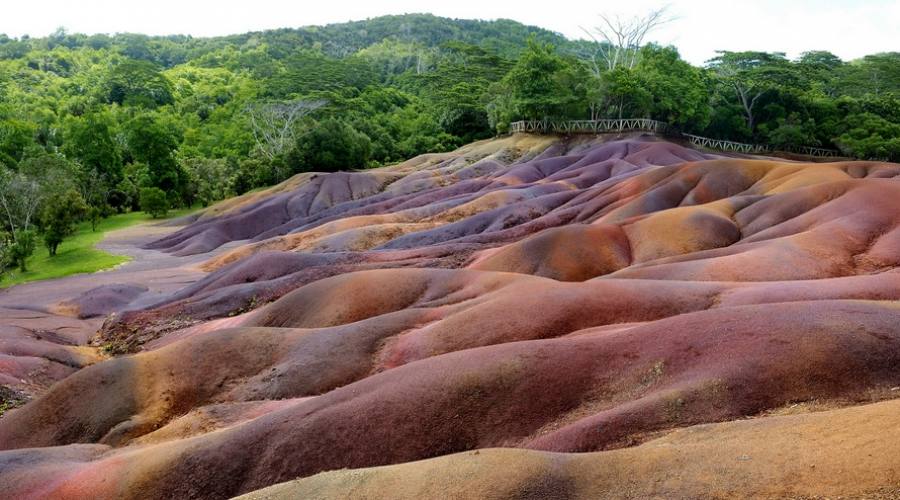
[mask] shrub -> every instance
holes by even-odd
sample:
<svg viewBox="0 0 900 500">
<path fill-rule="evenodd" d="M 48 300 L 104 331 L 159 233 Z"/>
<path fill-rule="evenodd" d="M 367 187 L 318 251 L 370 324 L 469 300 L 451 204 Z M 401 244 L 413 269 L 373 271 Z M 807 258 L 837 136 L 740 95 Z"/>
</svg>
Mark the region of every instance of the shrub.
<svg viewBox="0 0 900 500">
<path fill-rule="evenodd" d="M 164 217 L 167 214 L 169 205 L 165 192 L 158 188 L 150 187 L 140 189 L 140 204 L 142 211 L 149 214 L 154 218 Z"/>
<path fill-rule="evenodd" d="M 64 239 L 75 231 L 75 224 L 87 214 L 89 209 L 81 196 L 77 191 L 71 189 L 64 192 L 52 195 L 45 203 L 41 215 L 41 220 L 44 230 L 44 241 L 50 256 L 55 256 L 59 245 Z"/>
<path fill-rule="evenodd" d="M 17 266 L 21 272 L 26 272 L 27 268 L 26 264 L 28 259 L 34 252 L 36 244 L 36 240 L 35 233 L 31 229 L 17 232 L 7 251 L 8 258 L 12 264 Z"/>
<path fill-rule="evenodd" d="M 346 122 L 331 118 L 319 123 L 311 130 L 299 138 L 295 148 L 289 157 L 289 162 L 295 172 L 306 171 L 322 171 L 329 172 L 366 167 L 371 156 L 372 145 L 370 139 L 365 135 Z"/>
</svg>

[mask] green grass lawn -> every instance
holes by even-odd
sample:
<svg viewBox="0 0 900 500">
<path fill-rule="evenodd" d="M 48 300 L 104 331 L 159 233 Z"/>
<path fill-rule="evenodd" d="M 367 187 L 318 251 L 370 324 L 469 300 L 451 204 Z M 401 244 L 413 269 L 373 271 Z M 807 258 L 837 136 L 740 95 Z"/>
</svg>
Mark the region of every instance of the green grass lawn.
<svg viewBox="0 0 900 500">
<path fill-rule="evenodd" d="M 111 254 L 93 247 L 104 238 L 104 233 L 144 222 L 154 221 L 149 215 L 142 212 L 132 212 L 111 216 L 99 222 L 95 231 L 91 230 L 90 222 L 81 222 L 73 235 L 66 238 L 59 247 L 56 256 L 51 257 L 40 237 L 34 254 L 27 262 L 28 271 L 24 273 L 12 269 L 0 282 L 0 287 L 4 287 L 27 282 L 55 278 L 82 273 L 88 273 L 110 268 L 128 261 L 130 257 Z M 169 211 L 169 218 L 181 217 L 190 213 L 192 209 Z M 166 219 L 156 219 L 161 221 Z"/>
</svg>

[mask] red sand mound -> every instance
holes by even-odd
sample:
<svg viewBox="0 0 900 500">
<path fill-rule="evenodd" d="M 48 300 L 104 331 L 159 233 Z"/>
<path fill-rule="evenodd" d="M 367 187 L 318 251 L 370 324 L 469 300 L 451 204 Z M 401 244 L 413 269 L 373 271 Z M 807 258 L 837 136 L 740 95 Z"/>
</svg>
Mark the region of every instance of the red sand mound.
<svg viewBox="0 0 900 500">
<path fill-rule="evenodd" d="M 325 473 L 251 493 L 241 499 L 341 498 L 345 499 L 502 498 L 637 498 L 896 498 L 900 487 L 900 472 L 893 461 L 884 459 L 900 454 L 900 403 L 893 401 L 864 407 L 803 415 L 761 419 L 689 428 L 629 449 L 593 454 L 554 454 L 505 449 L 489 449 L 389 467 Z"/>
<path fill-rule="evenodd" d="M 556 140 L 518 135 L 363 173 L 303 174 L 278 187 L 215 206 L 195 223 L 150 245 L 177 254 L 199 253 L 230 243 L 202 264 L 207 276 L 150 303 L 137 287 L 118 304 L 104 286 L 67 302 L 83 314 L 94 301 L 121 312 L 108 321 L 93 343 L 136 354 L 74 366 L 38 398 L 0 418 L 0 487 L 16 496 L 222 498 L 301 478 L 260 494 L 322 498 L 519 497 L 671 497 L 883 494 L 900 484 L 900 453 L 879 426 L 896 425 L 894 401 L 819 414 L 772 417 L 788 408 L 831 409 L 900 397 L 900 165 L 866 162 L 810 164 L 766 159 L 716 157 L 647 138 L 608 142 L 591 139 Z M 521 448 L 454 455 L 435 461 L 398 464 L 486 448 Z"/>
</svg>

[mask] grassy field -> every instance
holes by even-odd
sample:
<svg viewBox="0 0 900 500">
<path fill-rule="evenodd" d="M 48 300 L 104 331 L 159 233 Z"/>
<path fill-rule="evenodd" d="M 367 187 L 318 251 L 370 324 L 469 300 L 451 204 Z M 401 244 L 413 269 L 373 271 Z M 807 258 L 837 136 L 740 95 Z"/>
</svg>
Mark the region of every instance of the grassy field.
<svg viewBox="0 0 900 500">
<path fill-rule="evenodd" d="M 0 282 L 0 288 L 27 282 L 55 278 L 82 273 L 88 273 L 110 268 L 129 260 L 127 256 L 114 255 L 93 247 L 103 239 L 105 232 L 121 229 L 136 224 L 153 220 L 149 215 L 142 212 L 132 212 L 112 216 L 99 222 L 95 231 L 91 230 L 90 222 L 84 222 L 79 225 L 75 234 L 65 239 L 58 249 L 56 256 L 51 257 L 40 239 L 34 254 L 27 262 L 28 271 L 24 273 L 12 269 Z M 187 209 L 179 211 L 169 211 L 169 218 L 182 217 L 193 210 Z"/>
</svg>

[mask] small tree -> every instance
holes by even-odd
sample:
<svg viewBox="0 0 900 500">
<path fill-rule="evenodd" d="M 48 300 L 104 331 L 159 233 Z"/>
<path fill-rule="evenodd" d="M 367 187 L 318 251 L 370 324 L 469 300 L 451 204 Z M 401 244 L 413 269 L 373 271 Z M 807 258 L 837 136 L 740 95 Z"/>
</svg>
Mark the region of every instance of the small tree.
<svg viewBox="0 0 900 500">
<path fill-rule="evenodd" d="M 224 159 L 212 159 L 195 157 L 183 159 L 182 164 L 189 176 L 192 186 L 196 193 L 196 197 L 201 203 L 204 208 L 213 202 L 225 198 L 228 194 L 228 183 L 224 181 L 228 176 L 228 165 Z"/>
<path fill-rule="evenodd" d="M 102 218 L 104 214 L 104 210 L 99 207 L 95 206 L 90 206 L 87 211 L 87 218 L 90 220 L 92 232 L 96 232 L 97 226 Z"/>
<path fill-rule="evenodd" d="M 646 88 L 640 76 L 635 70 L 620 67 L 605 73 L 601 78 L 601 84 L 607 109 L 606 115 L 620 119 L 626 116 L 636 116 L 640 117 L 647 116 L 652 105 L 653 96 Z"/>
<path fill-rule="evenodd" d="M 81 195 L 76 190 L 69 190 L 60 194 L 55 194 L 47 199 L 42 210 L 41 219 L 44 230 L 44 242 L 51 257 L 56 255 L 58 247 L 66 237 L 74 233 L 78 221 L 85 217 L 89 209 Z"/>
<path fill-rule="evenodd" d="M 114 209 L 116 213 L 123 213 L 128 205 L 129 199 L 128 195 L 122 190 L 118 189 L 114 189 L 109 192 L 108 198 L 109 206 Z"/>
<path fill-rule="evenodd" d="M 12 240 L 10 236 L 0 232 L 0 282 L 3 279 L 9 268 L 13 265 L 11 252 Z"/>
<path fill-rule="evenodd" d="M 164 217 L 167 213 L 169 204 L 165 192 L 158 188 L 150 187 L 140 189 L 140 204 L 142 211 L 146 212 L 154 218 Z"/>
<path fill-rule="evenodd" d="M 33 230 L 21 230 L 15 235 L 15 239 L 10 241 L 9 247 L 7 251 L 11 263 L 19 268 L 21 272 L 27 272 L 27 260 L 34 252 L 36 245 L 36 238 Z"/>
</svg>

